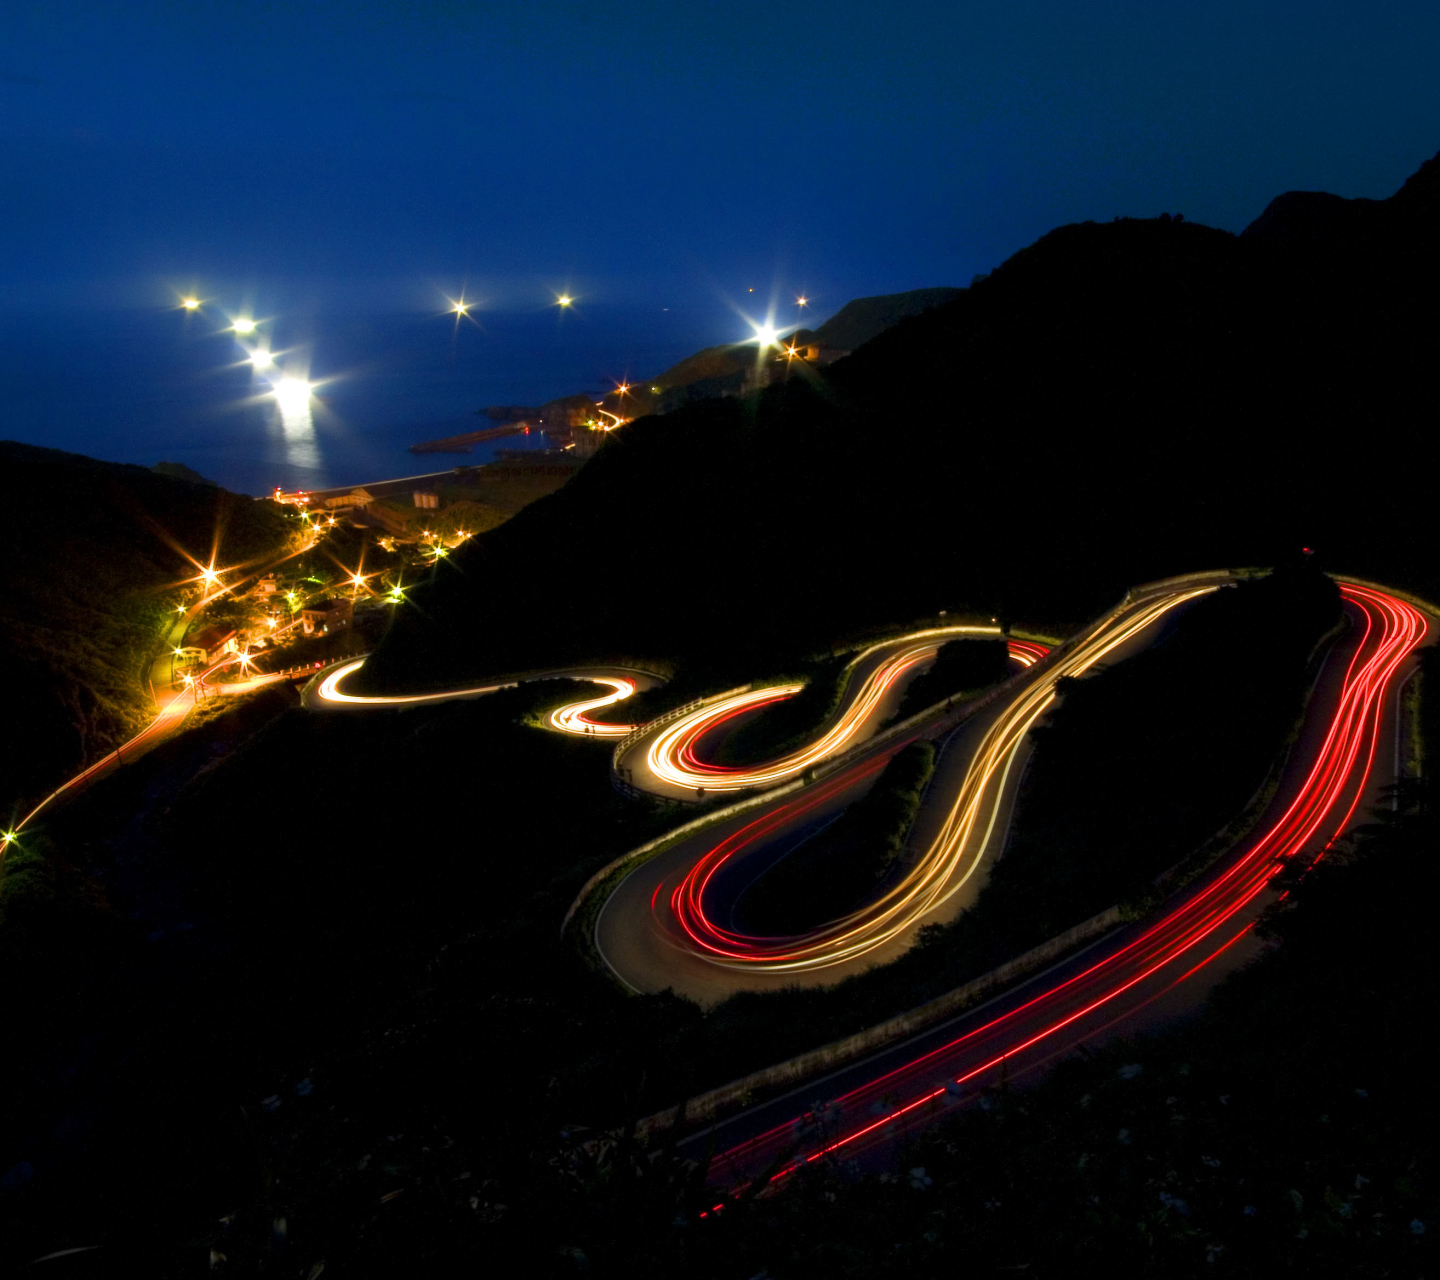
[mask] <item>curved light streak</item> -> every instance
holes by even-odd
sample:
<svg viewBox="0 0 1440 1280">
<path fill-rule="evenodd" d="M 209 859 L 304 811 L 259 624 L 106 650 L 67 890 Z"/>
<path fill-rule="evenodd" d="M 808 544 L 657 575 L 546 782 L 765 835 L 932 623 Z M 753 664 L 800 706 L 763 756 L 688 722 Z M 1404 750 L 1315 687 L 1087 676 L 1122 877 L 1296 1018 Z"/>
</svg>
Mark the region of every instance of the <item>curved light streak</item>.
<svg viewBox="0 0 1440 1280">
<path fill-rule="evenodd" d="M 422 704 L 491 693 L 514 685 L 501 683 L 427 694 L 403 695 L 353 695 L 342 692 L 338 686 L 343 680 L 364 665 L 364 657 L 336 668 L 323 679 L 316 691 L 316 696 L 320 701 L 329 703 L 371 707 Z"/>
<path fill-rule="evenodd" d="M 630 697 L 637 688 L 635 681 L 621 677 L 597 676 L 584 677 L 592 683 L 608 686 L 614 691 L 610 694 L 557 708 L 549 717 L 549 726 L 561 731 L 595 736 L 624 737 L 636 727 L 628 724 L 610 724 L 589 719 L 586 713 L 613 705 Z"/>
<path fill-rule="evenodd" d="M 1207 966 L 1248 933 L 1263 903 L 1262 896 L 1285 864 L 1323 850 L 1349 826 L 1365 794 L 1377 749 L 1384 701 L 1406 659 L 1425 638 L 1429 626 L 1417 609 L 1383 592 L 1342 581 L 1341 593 L 1359 622 L 1360 634 L 1322 741 L 1294 797 L 1270 826 L 1247 842 L 1229 864 L 1195 890 L 1180 896 L 1157 920 L 1068 978 L 1053 981 L 1028 999 L 930 1051 L 872 1077 L 826 1104 L 833 1137 L 801 1144 L 801 1152 L 768 1178 L 773 1183 L 835 1152 L 853 1152 L 897 1132 L 895 1126 L 975 1086 L 1006 1064 L 1023 1069 L 1028 1051 L 1047 1053 L 1037 1066 L 1145 1007 Z M 809 1112 L 728 1149 L 715 1159 L 713 1180 L 740 1188 L 789 1150 L 814 1118 Z"/>
<path fill-rule="evenodd" d="M 633 695 L 637 687 L 635 680 L 625 677 L 594 674 L 555 673 L 568 678 L 608 686 L 612 693 L 559 707 L 548 719 L 549 726 L 559 731 L 592 736 L 620 737 L 632 732 L 635 726 L 627 724 L 609 724 L 589 719 L 587 713 L 615 704 Z M 326 675 L 315 690 L 314 697 L 322 703 L 360 707 L 374 707 L 415 705 L 483 695 L 514 687 L 519 682 L 511 681 L 425 694 L 401 695 L 359 695 L 345 693 L 340 687 L 343 681 L 364 665 L 364 657 L 337 667 Z"/>
<path fill-rule="evenodd" d="M 739 715 L 794 696 L 805 686 L 795 683 L 750 690 L 713 701 L 671 723 L 655 736 L 645 753 L 645 763 L 655 778 L 674 786 L 713 793 L 772 787 L 790 780 L 854 743 L 872 725 L 885 697 L 917 665 L 932 658 L 946 639 L 964 636 L 999 636 L 998 628 L 957 627 L 917 633 L 864 679 L 833 723 L 814 741 L 780 758 L 752 766 L 724 766 L 706 762 L 696 754 L 700 740 Z M 1047 650 L 1024 641 L 1025 649 L 1011 654 L 1023 665 L 1029 665 Z M 858 662 L 884 645 L 875 645 L 856 656 Z"/>
<path fill-rule="evenodd" d="M 706 910 L 706 891 L 722 865 L 821 799 L 803 798 L 772 812 L 727 838 L 696 861 L 668 898 L 668 910 L 679 930 L 678 944 L 696 956 L 722 967 L 757 972 L 802 974 L 851 961 L 887 945 L 944 904 L 967 883 L 981 864 L 993 821 L 976 849 L 966 855 L 996 781 L 1007 770 L 1025 736 L 1054 701 L 1056 680 L 1081 675 L 1175 607 L 1218 589 L 1210 585 L 1179 590 L 1117 611 L 1038 678 L 1021 687 L 984 734 L 934 840 L 892 887 L 860 909 L 803 935 L 783 938 L 756 938 L 720 926 Z M 873 676 L 919 660 L 908 648 Z M 796 755 L 816 760 L 820 743 Z"/>
</svg>

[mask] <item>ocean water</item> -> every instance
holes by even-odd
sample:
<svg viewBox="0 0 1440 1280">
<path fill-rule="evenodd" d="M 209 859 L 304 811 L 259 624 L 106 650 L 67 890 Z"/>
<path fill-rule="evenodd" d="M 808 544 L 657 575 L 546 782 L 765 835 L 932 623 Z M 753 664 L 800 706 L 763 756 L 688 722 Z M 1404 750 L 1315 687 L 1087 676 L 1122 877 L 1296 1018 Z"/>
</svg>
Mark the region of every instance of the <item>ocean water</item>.
<svg viewBox="0 0 1440 1280">
<path fill-rule="evenodd" d="M 535 404 L 560 395 L 608 390 L 619 380 L 649 377 L 702 346 L 743 337 L 735 317 L 722 311 L 685 313 L 652 308 L 553 308 L 524 313 L 478 313 L 472 322 L 441 314 L 307 314 L 266 318 L 252 338 L 238 339 L 222 310 L 209 307 L 194 315 L 172 310 L 0 316 L 0 437 L 146 466 L 162 460 L 179 462 L 240 493 L 263 494 L 273 490 L 355 484 L 487 461 L 496 448 L 545 448 L 549 442 L 539 432 L 475 447 L 471 455 L 411 455 L 408 445 L 491 425 L 476 412 L 491 404 Z M 273 380 L 282 375 L 307 378 L 315 387 L 308 402 L 281 404 L 273 393 Z M 277 366 L 262 375 L 246 360 L 241 341 L 252 347 L 257 339 L 271 351 Z"/>
</svg>

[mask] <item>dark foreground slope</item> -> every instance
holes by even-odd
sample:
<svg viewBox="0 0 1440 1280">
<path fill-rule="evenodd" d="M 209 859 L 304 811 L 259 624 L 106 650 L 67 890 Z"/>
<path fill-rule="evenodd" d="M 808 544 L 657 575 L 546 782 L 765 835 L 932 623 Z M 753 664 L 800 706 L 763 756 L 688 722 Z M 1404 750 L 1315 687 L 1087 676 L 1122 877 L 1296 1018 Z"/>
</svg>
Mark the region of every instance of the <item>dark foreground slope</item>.
<svg viewBox="0 0 1440 1280">
<path fill-rule="evenodd" d="M 1165 218 L 1067 226 L 1049 234 L 950 303 L 890 328 L 819 378 L 808 372 L 747 401 L 708 401 L 627 426 L 567 488 L 471 546 L 399 618 L 365 675 L 374 688 L 432 685 L 480 672 L 615 652 L 648 653 L 746 669 L 822 649 L 847 630 L 967 607 L 1063 624 L 1091 616 L 1132 582 L 1192 568 L 1271 562 L 1299 545 L 1318 546 L 1327 564 L 1430 590 L 1436 585 L 1425 514 L 1428 478 L 1412 457 L 1433 423 L 1437 261 L 1433 229 L 1440 220 L 1440 162 L 1430 161 L 1394 198 L 1367 203 L 1287 195 L 1241 236 Z"/>
<path fill-rule="evenodd" d="M 276 506 L 148 470 L 11 442 L 0 444 L 0 701 L 12 730 L 0 738 L 0 805 L 35 797 L 130 735 L 149 715 L 146 668 L 163 637 L 165 618 L 178 599 L 177 584 L 195 573 L 184 552 L 206 562 L 218 545 L 227 565 L 274 552 L 284 541 L 288 526 Z"/>
</svg>

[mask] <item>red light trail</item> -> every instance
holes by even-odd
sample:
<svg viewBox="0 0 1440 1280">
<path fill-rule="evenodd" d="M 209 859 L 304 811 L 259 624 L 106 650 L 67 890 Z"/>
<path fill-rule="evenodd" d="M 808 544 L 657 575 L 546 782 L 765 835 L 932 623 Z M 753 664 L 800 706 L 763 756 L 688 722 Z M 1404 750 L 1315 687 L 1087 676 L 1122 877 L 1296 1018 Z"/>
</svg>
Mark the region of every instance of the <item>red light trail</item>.
<svg viewBox="0 0 1440 1280">
<path fill-rule="evenodd" d="M 719 925 L 705 898 L 722 867 L 863 778 L 866 772 L 851 769 L 759 817 L 695 859 L 665 899 L 667 910 L 653 914 L 649 925 L 675 948 L 713 966 L 756 974 L 820 975 L 899 944 L 955 897 L 986 863 L 1011 770 L 1027 734 L 1053 703 L 1058 679 L 1080 676 L 1139 636 L 1175 608 L 1217 589 L 1217 585 L 1189 582 L 1120 606 L 1059 654 L 1052 664 L 1015 684 L 977 746 L 936 835 L 872 901 L 794 938 L 749 937 Z M 903 645 L 870 674 L 844 713 L 816 741 L 779 761 L 730 772 L 731 786 L 775 784 L 837 751 L 839 743 L 855 740 L 878 711 L 880 694 L 923 659 L 934 655 L 940 642 L 932 637 Z M 692 763 L 694 741 L 741 710 L 739 699 L 775 698 L 775 690 L 762 690 L 723 699 L 686 716 L 656 735 L 645 756 L 653 773 L 670 782 Z M 654 963 L 645 956 L 646 973 L 625 971 L 626 960 L 610 958 L 597 939 L 597 949 L 626 984 L 638 990 L 657 981 Z M 1022 667 L 1034 667 L 1050 650 L 1029 642 L 1014 642 L 1010 654 Z M 619 909 L 626 923 L 610 922 L 606 927 L 645 928 L 634 916 L 632 898 L 626 897 Z M 873 773 L 885 763 L 878 759 L 867 767 Z"/>
<path fill-rule="evenodd" d="M 962 1094 L 1005 1066 L 1011 1075 L 1036 1068 L 1137 1011 L 1206 968 L 1253 927 L 1271 881 L 1282 866 L 1300 857 L 1315 860 L 1348 827 L 1365 795 L 1378 744 L 1384 701 L 1406 659 L 1426 636 L 1427 622 L 1415 608 L 1381 591 L 1342 582 L 1342 595 L 1355 627 L 1347 643 L 1354 646 L 1318 746 L 1311 753 L 1303 780 L 1261 833 L 1248 838 L 1232 858 L 1199 885 L 1180 894 L 1158 918 L 1129 937 L 1120 934 L 1097 960 L 956 1037 L 850 1087 L 826 1106 L 826 1117 L 841 1119 L 834 1137 L 796 1143 L 811 1115 L 796 1116 L 724 1151 L 711 1166 L 712 1181 L 735 1187 L 762 1175 L 778 1182 L 808 1164 L 890 1138 L 927 1107 Z"/>
</svg>

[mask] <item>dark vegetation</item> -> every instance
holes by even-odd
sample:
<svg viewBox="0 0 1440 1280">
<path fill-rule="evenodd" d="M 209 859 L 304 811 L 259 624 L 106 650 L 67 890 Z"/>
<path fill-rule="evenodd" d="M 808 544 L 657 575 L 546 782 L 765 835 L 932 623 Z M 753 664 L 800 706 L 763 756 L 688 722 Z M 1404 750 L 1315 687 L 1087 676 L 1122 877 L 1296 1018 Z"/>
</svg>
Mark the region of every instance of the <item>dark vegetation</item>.
<svg viewBox="0 0 1440 1280">
<path fill-rule="evenodd" d="M 1428 473 L 1394 461 L 1430 439 L 1434 391 L 1440 161 L 1430 161 L 1389 201 L 1348 202 L 1303 195 L 1281 197 L 1241 236 L 1170 218 L 1073 225 L 1051 232 L 951 302 L 895 325 L 817 378 L 799 375 L 752 398 L 708 401 L 624 427 L 566 487 L 470 545 L 392 630 L 366 677 L 378 691 L 620 650 L 727 668 L 733 683 L 793 666 L 854 630 L 967 608 L 1062 628 L 1087 621 L 1134 583 L 1193 569 L 1272 563 L 1302 545 L 1318 548 L 1328 565 L 1440 597 L 1440 572 L 1430 555 Z M 598 574 L 571 550 L 582 531 L 603 528 L 611 546 L 646 548 L 636 572 Z M 724 562 L 697 573 L 694 540 L 656 530 L 724 531 Z"/>
<path fill-rule="evenodd" d="M 940 647 L 933 665 L 914 679 L 907 687 L 893 719 L 899 722 L 953 696 L 975 693 L 1004 680 L 1010 675 L 1008 648 L 1004 640 L 959 639 L 950 641 Z"/>
<path fill-rule="evenodd" d="M 0 1091 L 31 1102 L 7 1113 L 0 1178 L 7 1179 L 8 1248 L 19 1259 L 69 1245 L 104 1242 L 106 1259 L 203 1259 L 212 1245 L 243 1267 L 315 1264 L 373 1274 L 518 1254 L 546 1266 L 558 1230 L 603 1256 L 586 1201 L 549 1163 L 570 1131 L 614 1125 L 910 1007 L 1042 941 L 1052 923 L 981 905 L 899 961 L 834 988 L 736 997 L 709 1013 L 669 996 L 634 998 L 581 965 L 557 928 L 579 884 L 613 857 L 674 825 L 674 812 L 624 800 L 608 785 L 608 744 L 523 728 L 518 721 L 576 693 L 571 681 L 414 710 L 353 715 L 294 711 L 284 690 L 157 748 L 27 834 L 18 872 L 35 876 L 19 899 L 6 895 L 0 961 L 28 976 L 6 1022 L 21 1052 L 4 1059 Z M 1157 670 L 1153 721 L 1134 732 L 1171 732 L 1170 682 L 1187 674 Z M 1303 663 L 1308 642 L 1276 641 L 1265 657 L 1271 671 Z M 1254 758 L 1239 748 L 1211 762 L 1214 779 Z M 1182 644 L 1199 608 L 1178 622 L 1170 646 Z M 1063 862 L 1045 870 L 1070 885 L 1074 870 Z M 287 1219 L 285 1243 L 271 1241 L 277 1217 Z M 655 1239 L 672 1239 L 670 1206 Z M 1232 815 L 1218 808 L 1206 818 L 1212 830 Z"/>
<path fill-rule="evenodd" d="M 1099 674 L 1061 684 L 1062 703 L 1033 735 L 1035 754 L 1025 780 L 1011 841 L 986 890 L 986 907 L 1000 918 L 1026 918 L 1045 934 L 1126 899 L 1198 848 L 1242 810 L 1263 781 L 1277 750 L 1293 727 L 1316 669 L 1305 659 L 1342 618 L 1334 582 L 1302 564 L 1200 599 L 1162 643 Z"/>
<path fill-rule="evenodd" d="M 933 1275 L 1318 1276 L 1429 1276 L 1435 1272 L 1436 1178 L 1432 1066 L 1417 1023 L 1439 998 L 1440 959 L 1429 907 L 1439 889 L 1440 796 L 1427 764 L 1428 779 L 1401 788 L 1396 804 L 1305 875 L 1292 867 L 1289 896 L 1261 926 L 1271 950 L 1216 991 L 1201 1018 L 1175 1030 L 1077 1055 L 1033 1088 L 992 1088 L 968 1109 L 923 1134 L 899 1156 L 895 1173 L 857 1177 L 837 1165 L 817 1167 L 778 1197 L 741 1203 L 699 1221 L 692 1168 L 617 1146 L 603 1170 L 579 1151 L 567 1205 L 575 1223 L 562 1239 L 584 1252 L 592 1274 L 768 1275 L 785 1280 Z M 1427 753 L 1440 741 L 1440 661 L 1428 650 L 1422 711 Z"/>
<path fill-rule="evenodd" d="M 915 741 L 892 756 L 869 791 L 846 808 L 841 816 L 766 871 L 745 893 L 736 906 L 745 929 L 752 934 L 778 936 L 796 934 L 840 916 L 869 900 L 897 862 L 934 767 L 935 749 L 929 741 Z"/>
<path fill-rule="evenodd" d="M 811 739 L 835 714 L 851 676 L 849 660 L 843 656 L 807 664 L 807 669 L 792 678 L 806 682 L 799 692 L 769 706 L 743 723 L 723 739 L 714 755 L 719 764 L 740 765 L 762 762 L 783 756 Z"/>
<path fill-rule="evenodd" d="M 473 702 L 362 716 L 304 714 L 279 689 L 158 748 L 27 833 L 0 880 L 8 1052 L 0 1060 L 0 1255 L 8 1264 L 72 1246 L 71 1274 L 200 1274 L 212 1265 L 251 1274 L 456 1274 L 503 1259 L 523 1274 L 916 1275 L 975 1266 L 1069 1273 L 1097 1258 L 1109 1271 L 1427 1274 L 1435 1225 L 1427 1066 L 1417 1030 L 1435 999 L 1431 903 L 1437 813 L 1428 783 L 1383 827 L 1300 886 L 1274 927 L 1281 946 L 1196 1028 L 1122 1052 L 1143 1071 L 1124 1081 L 1104 1055 L 1017 1099 L 1003 1095 L 907 1161 L 933 1181 L 847 1184 L 830 1170 L 748 1210 L 698 1222 L 681 1171 L 664 1156 L 566 1162 L 580 1139 L 928 998 L 1042 940 L 1064 914 L 1016 916 L 1005 901 L 1006 858 L 978 907 L 893 965 L 831 990 L 739 997 L 707 1013 L 674 997 L 626 998 L 560 943 L 558 921 L 588 874 L 675 820 L 609 789 L 605 745 L 519 727 L 552 694 L 528 687 Z M 1424 467 L 1402 465 L 1433 424 L 1436 163 L 1387 203 L 1284 197 L 1242 237 L 1167 220 L 1062 228 L 944 307 L 897 326 L 815 381 L 798 378 L 755 399 L 702 404 L 627 427 L 566 487 L 470 545 L 392 629 L 371 678 L 398 688 L 625 652 L 676 660 L 718 686 L 789 669 L 855 634 L 963 607 L 1060 626 L 1089 618 L 1137 580 L 1215 564 L 1272 564 L 1302 541 L 1336 566 L 1437 595 Z M 1176 826 L 1209 835 L 1256 786 L 1285 716 L 1236 719 L 1233 738 L 1178 792 Z M 1048 865 L 1073 914 L 1185 854 L 1178 841 L 1147 860 L 1131 851 L 1082 877 L 1066 857 Z M 133 532 L 95 463 L 101 530 L 55 569 L 56 598 Z M 1184 715 L 1213 723 L 1157 656 L 1143 734 L 1170 745 Z M 610 546 L 646 548 L 643 572 L 601 574 L 574 548 L 601 527 Z M 8 710 L 41 733 L 53 704 L 28 702 L 5 613 Z M 693 543 L 655 529 L 723 530 L 729 568 L 696 575 Z M 1305 665 L 1300 624 L 1252 658 L 1273 680 Z M 1059 710 L 1035 768 L 1094 710 L 1082 684 Z M 9 507 L 54 520 L 49 488 L 29 485 Z M 196 523 L 225 498 L 140 472 L 206 505 Z M 1149 800 L 1127 790 L 1106 817 Z M 1070 831 L 1069 857 L 1093 852 Z"/>
<path fill-rule="evenodd" d="M 179 599 L 178 584 L 196 573 L 182 551 L 205 563 L 218 542 L 225 565 L 261 560 L 280 551 L 290 527 L 277 506 L 148 470 L 10 442 L 0 442 L 0 528 L 6 550 L 0 575 L 0 694 L 10 731 L 0 737 L 0 802 L 6 814 L 25 799 L 36 800 L 83 764 L 99 757 L 129 736 L 148 719 L 147 679 L 150 660 L 162 645 L 166 617 Z"/>
</svg>

